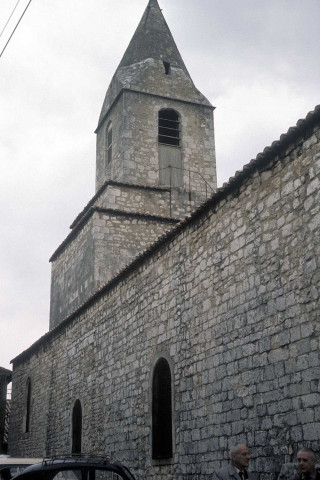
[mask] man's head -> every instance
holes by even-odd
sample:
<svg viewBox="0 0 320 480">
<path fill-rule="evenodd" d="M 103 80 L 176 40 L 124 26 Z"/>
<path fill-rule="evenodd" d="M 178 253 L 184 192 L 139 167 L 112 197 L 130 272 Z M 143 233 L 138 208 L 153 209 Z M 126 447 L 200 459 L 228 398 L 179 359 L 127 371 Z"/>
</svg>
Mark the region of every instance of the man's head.
<svg viewBox="0 0 320 480">
<path fill-rule="evenodd" d="M 239 469 L 239 470 L 243 470 L 248 467 L 249 463 L 251 457 L 247 446 L 243 444 L 238 444 L 233 447 L 232 447 L 230 451 L 231 461 L 232 465 Z"/>
<path fill-rule="evenodd" d="M 307 448 L 302 448 L 304 449 L 299 450 L 297 455 L 298 463 L 300 471 L 304 474 L 312 474 L 315 469 L 316 461 L 316 457 L 314 453 L 311 449 Z"/>
</svg>

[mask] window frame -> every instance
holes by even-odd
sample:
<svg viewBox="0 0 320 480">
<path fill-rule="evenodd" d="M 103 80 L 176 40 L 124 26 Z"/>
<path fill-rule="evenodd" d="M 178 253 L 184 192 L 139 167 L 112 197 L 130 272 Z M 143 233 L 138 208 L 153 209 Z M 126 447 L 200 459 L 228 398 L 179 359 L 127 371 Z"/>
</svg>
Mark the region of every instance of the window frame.
<svg viewBox="0 0 320 480">
<path fill-rule="evenodd" d="M 180 113 L 175 110 L 171 108 L 163 108 L 158 111 L 158 144 L 161 145 L 178 148 L 181 148 L 181 117 Z"/>
</svg>

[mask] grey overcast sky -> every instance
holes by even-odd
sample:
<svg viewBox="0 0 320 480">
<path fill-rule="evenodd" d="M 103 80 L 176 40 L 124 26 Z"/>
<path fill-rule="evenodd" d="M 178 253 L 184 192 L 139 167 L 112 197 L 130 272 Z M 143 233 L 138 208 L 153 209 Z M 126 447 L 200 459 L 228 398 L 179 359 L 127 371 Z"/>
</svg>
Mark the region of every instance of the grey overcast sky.
<svg viewBox="0 0 320 480">
<path fill-rule="evenodd" d="M 49 257 L 69 232 L 69 225 L 94 193 L 95 151 L 95 130 L 106 89 L 145 9 L 148 0 L 33 0 L 16 32 L 0 60 L 0 201 L 1 215 L 0 258 L 0 326 L 1 337 L 0 366 L 10 369 L 10 360 L 23 351 L 48 330 L 50 279 Z M 320 69 L 320 0 L 158 0 L 183 58 L 196 85 L 215 107 L 215 121 L 218 180 L 220 185 L 303 117 L 319 103 Z M 13 17 L 0 39 L 1 50 L 28 1 L 21 0 Z M 17 1 L 13 0 L 0 0 L 0 33 Z"/>
</svg>

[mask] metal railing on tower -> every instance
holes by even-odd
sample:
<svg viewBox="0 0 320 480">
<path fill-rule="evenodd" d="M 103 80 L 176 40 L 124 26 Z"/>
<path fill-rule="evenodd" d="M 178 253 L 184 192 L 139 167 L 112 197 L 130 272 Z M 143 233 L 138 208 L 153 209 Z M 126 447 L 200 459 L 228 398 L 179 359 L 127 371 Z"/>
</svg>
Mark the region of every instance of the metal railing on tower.
<svg viewBox="0 0 320 480">
<path fill-rule="evenodd" d="M 208 197 L 208 193 L 210 190 L 211 195 L 216 192 L 216 189 L 212 187 L 208 181 L 204 178 L 202 174 L 196 171 L 179 167 L 168 165 L 169 166 L 158 169 L 158 173 L 163 171 L 168 170 L 169 174 L 169 178 L 170 198 L 170 206 L 169 204 L 170 212 L 170 218 L 172 215 L 172 188 L 182 188 L 173 184 L 173 169 L 188 173 L 188 189 L 187 189 L 189 196 L 189 202 L 191 203 L 192 199 L 192 195 L 191 184 L 192 180 L 191 175 L 197 175 L 201 180 L 203 182 L 205 194 L 205 199 L 209 198 Z M 165 183 L 162 185 L 166 185 Z"/>
</svg>

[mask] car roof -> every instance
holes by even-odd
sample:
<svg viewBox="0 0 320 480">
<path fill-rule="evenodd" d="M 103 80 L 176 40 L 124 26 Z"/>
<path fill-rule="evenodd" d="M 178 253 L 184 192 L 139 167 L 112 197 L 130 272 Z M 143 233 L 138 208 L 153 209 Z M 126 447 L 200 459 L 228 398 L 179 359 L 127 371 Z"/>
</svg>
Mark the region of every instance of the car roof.
<svg viewBox="0 0 320 480">
<path fill-rule="evenodd" d="M 7 466 L 32 465 L 36 463 L 42 462 L 43 458 L 30 458 L 12 457 L 8 456 L 4 458 L 0 457 L 0 468 Z"/>
<path fill-rule="evenodd" d="M 119 462 L 111 462 L 109 458 L 106 457 L 70 456 L 64 457 L 45 458 L 39 463 L 33 464 L 25 469 L 23 473 L 15 477 L 17 480 L 26 476 L 26 478 L 30 472 L 30 474 L 39 472 L 71 469 L 88 468 L 105 469 L 126 477 L 131 480 L 135 480 L 134 477 L 128 468 Z"/>
</svg>

